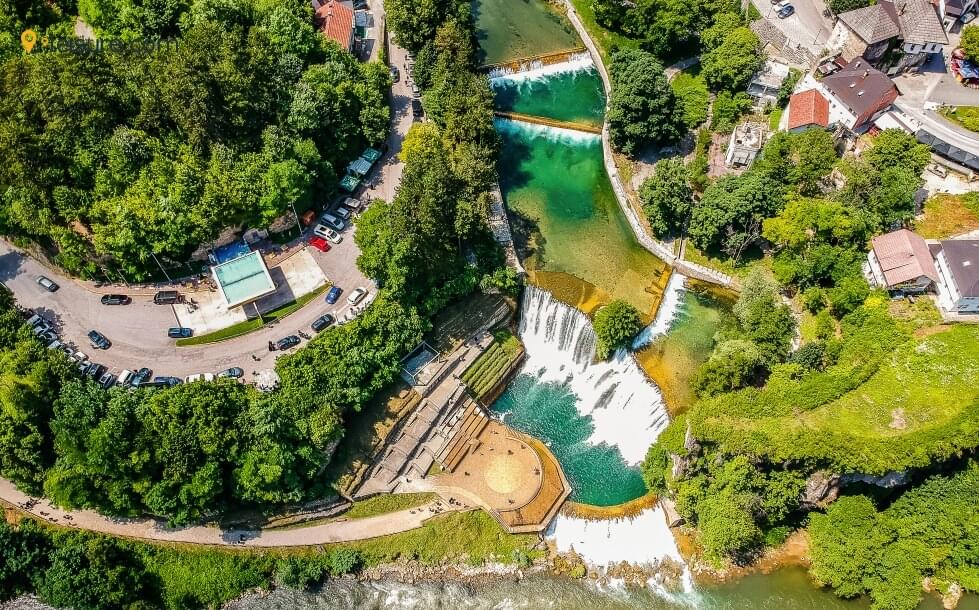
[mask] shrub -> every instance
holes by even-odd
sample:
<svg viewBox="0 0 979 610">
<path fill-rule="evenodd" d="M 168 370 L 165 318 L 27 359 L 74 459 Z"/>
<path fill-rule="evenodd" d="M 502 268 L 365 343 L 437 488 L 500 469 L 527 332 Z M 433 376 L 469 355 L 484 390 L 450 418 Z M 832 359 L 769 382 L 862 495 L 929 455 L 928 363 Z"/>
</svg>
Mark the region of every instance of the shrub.
<svg viewBox="0 0 979 610">
<path fill-rule="evenodd" d="M 642 323 L 638 310 L 626 301 L 619 299 L 601 308 L 594 317 L 594 329 L 598 340 L 597 351 L 597 356 L 602 359 L 608 358 L 615 349 L 626 346 L 629 342 L 642 328 Z"/>
</svg>

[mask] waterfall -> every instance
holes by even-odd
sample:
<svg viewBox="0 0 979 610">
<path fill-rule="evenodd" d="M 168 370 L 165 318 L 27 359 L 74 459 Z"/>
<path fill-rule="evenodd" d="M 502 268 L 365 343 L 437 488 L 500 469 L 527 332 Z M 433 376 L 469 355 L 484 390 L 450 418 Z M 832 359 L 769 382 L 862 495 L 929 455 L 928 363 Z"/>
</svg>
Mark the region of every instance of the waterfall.
<svg viewBox="0 0 979 610">
<path fill-rule="evenodd" d="M 580 311 L 557 300 L 548 291 L 529 284 L 523 296 L 519 333 L 528 353 L 521 373 L 538 378 L 540 382 L 566 384 L 576 397 L 576 407 L 579 413 L 592 419 L 594 430 L 587 442 L 597 445 L 603 443 L 617 448 L 627 463 L 636 465 L 643 460 L 649 446 L 669 422 L 663 398 L 656 386 L 648 380 L 630 352 L 621 348 L 607 361 L 595 361 L 596 336 L 589 318 Z"/>
<path fill-rule="evenodd" d="M 636 350 L 649 344 L 656 338 L 666 333 L 670 328 L 680 310 L 679 308 L 685 291 L 685 284 L 686 276 L 674 271 L 671 276 L 664 291 L 655 319 L 637 335 L 632 344 L 632 349 Z"/>
</svg>

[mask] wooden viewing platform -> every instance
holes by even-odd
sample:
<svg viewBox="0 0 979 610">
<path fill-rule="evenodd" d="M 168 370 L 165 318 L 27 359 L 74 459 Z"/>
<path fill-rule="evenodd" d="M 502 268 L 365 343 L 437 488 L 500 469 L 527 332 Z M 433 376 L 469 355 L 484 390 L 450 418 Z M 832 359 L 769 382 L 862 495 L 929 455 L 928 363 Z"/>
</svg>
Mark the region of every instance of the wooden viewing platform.
<svg viewBox="0 0 979 610">
<path fill-rule="evenodd" d="M 500 118 L 548 126 L 558 128 L 601 135 L 602 131 L 601 126 L 589 125 L 581 123 L 564 121 L 532 115 L 503 111 L 494 111 L 494 115 Z"/>
</svg>

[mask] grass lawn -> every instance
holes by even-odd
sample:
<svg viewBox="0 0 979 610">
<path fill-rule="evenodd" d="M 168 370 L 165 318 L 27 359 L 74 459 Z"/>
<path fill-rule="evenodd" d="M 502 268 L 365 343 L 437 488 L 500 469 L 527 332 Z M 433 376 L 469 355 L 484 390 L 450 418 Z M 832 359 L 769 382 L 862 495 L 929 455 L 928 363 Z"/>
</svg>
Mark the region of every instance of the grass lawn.
<svg viewBox="0 0 979 610">
<path fill-rule="evenodd" d="M 604 62 L 608 66 L 612 50 L 620 48 L 638 48 L 639 42 L 604 28 L 597 23 L 591 0 L 570 0 L 589 35 L 596 44 Z"/>
<path fill-rule="evenodd" d="M 979 193 L 969 193 L 961 195 L 938 194 L 928 199 L 925 204 L 923 217 L 914 221 L 914 230 L 926 239 L 942 239 L 973 230 L 979 229 Z"/>
<path fill-rule="evenodd" d="M 350 496 L 360 484 L 370 466 L 372 458 L 383 445 L 387 437 L 393 429 L 420 401 L 420 396 L 400 380 L 381 391 L 359 412 L 347 412 L 344 417 L 345 433 L 324 474 L 325 480 L 329 481 L 338 492 Z"/>
<path fill-rule="evenodd" d="M 773 131 L 777 131 L 782 116 L 784 112 L 783 108 L 778 107 L 773 109 L 769 117 L 769 128 Z"/>
<path fill-rule="evenodd" d="M 973 107 L 961 106 L 954 109 L 946 108 L 940 111 L 943 116 L 967 129 L 975 132 L 979 132 L 979 107 Z"/>
<path fill-rule="evenodd" d="M 425 564 L 437 565 L 454 561 L 478 565 L 491 561 L 512 562 L 515 550 L 528 551 L 533 557 L 541 554 L 530 550 L 538 541 L 537 535 L 527 534 L 510 535 L 490 516 L 481 510 L 459 513 L 450 513 L 434 517 L 421 528 L 397 534 L 357 542 L 328 546 L 327 548 L 346 547 L 360 551 L 368 566 L 403 559 L 415 559 Z"/>
<path fill-rule="evenodd" d="M 507 330 L 503 330 L 496 333 L 493 342 L 487 350 L 482 354 L 466 369 L 461 378 L 477 397 L 482 398 L 497 385 L 500 381 L 511 369 L 524 350 L 519 340 Z"/>
<path fill-rule="evenodd" d="M 897 349 L 874 376 L 856 390 L 801 417 L 803 425 L 827 429 L 842 429 L 853 435 L 863 437 L 897 436 L 947 421 L 979 397 L 979 387 L 975 382 L 979 373 L 979 328 L 971 325 L 960 325 Z"/>
<path fill-rule="evenodd" d="M 321 295 L 330 287 L 329 282 L 291 302 L 263 314 L 258 318 L 244 321 L 214 332 L 183 339 L 177 339 L 176 346 L 188 346 L 212 343 L 225 340 L 243 335 L 259 329 L 269 322 L 282 319 L 297 311 L 312 300 Z"/>
<path fill-rule="evenodd" d="M 354 502 L 351 508 L 341 516 L 350 519 L 356 519 L 370 517 L 417 507 L 428 503 L 436 498 L 436 494 L 429 492 L 421 493 L 391 494 L 384 494 L 372 497 L 365 500 Z"/>
<path fill-rule="evenodd" d="M 686 243 L 684 259 L 719 271 L 736 278 L 744 278 L 755 268 L 760 266 L 769 270 L 771 263 L 770 258 L 764 256 L 763 252 L 756 247 L 749 248 L 738 263 L 723 255 L 703 252 L 698 249 L 688 240 Z"/>
</svg>

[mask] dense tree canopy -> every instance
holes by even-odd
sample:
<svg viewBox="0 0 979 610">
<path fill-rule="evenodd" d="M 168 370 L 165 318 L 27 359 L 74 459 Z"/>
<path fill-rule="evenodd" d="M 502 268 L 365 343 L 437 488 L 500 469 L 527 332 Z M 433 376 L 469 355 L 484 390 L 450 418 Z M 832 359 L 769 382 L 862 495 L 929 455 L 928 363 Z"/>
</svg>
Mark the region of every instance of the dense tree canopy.
<svg viewBox="0 0 979 610">
<path fill-rule="evenodd" d="M 749 28 L 743 25 L 729 29 L 732 24 L 729 20 L 722 20 L 712 28 L 713 37 L 704 39 L 706 51 L 701 58 L 702 74 L 708 86 L 715 90 L 737 91 L 745 88 L 751 77 L 760 67 L 763 59 L 760 49 L 760 42 L 756 34 Z"/>
<path fill-rule="evenodd" d="M 961 47 L 968 58 L 974 61 L 979 61 L 979 26 L 973 25 L 968 25 L 962 29 L 960 43 Z"/>
<path fill-rule="evenodd" d="M 626 49 L 616 52 L 612 57 L 610 68 L 612 91 L 607 119 L 612 145 L 628 154 L 634 154 L 646 145 L 671 141 L 680 135 L 683 122 L 682 110 L 678 109 L 675 95 L 667 80 L 662 66 L 653 55 L 643 51 Z"/>
<path fill-rule="evenodd" d="M 623 300 L 618 299 L 599 309 L 594 318 L 594 327 L 597 338 L 597 356 L 603 359 L 608 357 L 612 352 L 620 347 L 627 346 L 631 340 L 643 328 L 639 312 L 634 306 Z"/>
<path fill-rule="evenodd" d="M 640 198 L 644 212 L 655 235 L 660 238 L 679 234 L 693 207 L 693 193 L 688 181 L 688 174 L 681 157 L 673 157 L 657 161 L 655 173 L 644 181 L 639 191 Z"/>
<path fill-rule="evenodd" d="M 308 208 L 333 192 L 338 172 L 367 145 L 381 141 L 389 122 L 385 94 L 390 78 L 381 64 L 363 64 L 313 30 L 310 4 L 297 0 L 281 3 L 246 0 L 229 8 L 216 0 L 185 2 L 136 3 L 129 0 L 88 0 L 81 3 L 99 29 L 121 37 L 146 35 L 132 25 L 178 36 L 179 42 L 146 55 L 133 52 L 43 53 L 13 56 L 0 65 L 0 132 L 8 143 L 0 152 L 0 230 L 9 235 L 22 235 L 52 248 L 59 262 L 71 271 L 91 275 L 97 272 L 97 257 L 112 256 L 130 279 L 145 277 L 153 254 L 180 261 L 229 225 L 265 226 L 287 210 Z"/>
<path fill-rule="evenodd" d="M 724 176 L 708 187 L 699 203 L 694 207 L 688 229 L 689 238 L 701 250 L 720 250 L 736 260 L 761 234 L 762 221 L 776 213 L 782 206 L 781 185 L 760 172 L 749 172 L 739 176 Z"/>
</svg>

